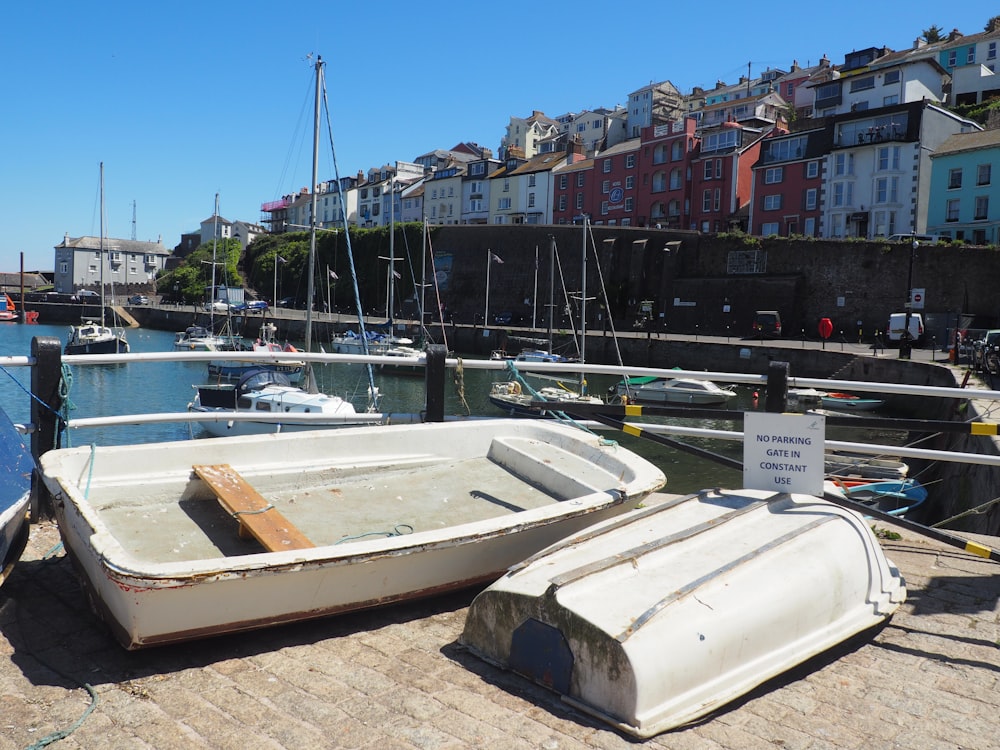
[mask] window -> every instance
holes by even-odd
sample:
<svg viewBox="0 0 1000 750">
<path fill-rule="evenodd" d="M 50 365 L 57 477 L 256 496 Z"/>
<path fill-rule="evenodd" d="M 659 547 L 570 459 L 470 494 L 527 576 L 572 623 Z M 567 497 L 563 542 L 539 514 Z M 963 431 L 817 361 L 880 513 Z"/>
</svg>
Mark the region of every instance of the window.
<svg viewBox="0 0 1000 750">
<path fill-rule="evenodd" d="M 977 166 L 977 186 L 989 185 L 991 182 L 991 164 L 987 163 L 988 164 L 982 164 Z"/>
<path fill-rule="evenodd" d="M 503 182 L 503 192 L 509 192 L 510 188 L 510 183 L 509 178 L 505 178 Z"/>
<path fill-rule="evenodd" d="M 955 67 L 957 64 L 957 50 L 951 50 L 948 55 L 948 64 L 947 62 L 949 68 Z"/>
<path fill-rule="evenodd" d="M 853 167 L 854 153 L 846 153 L 842 152 L 835 155 L 834 176 L 841 176 L 850 175 L 854 173 Z"/>
<path fill-rule="evenodd" d="M 968 47 L 966 58 L 966 64 L 969 65 L 974 64 L 975 60 L 975 45 Z"/>
<path fill-rule="evenodd" d="M 626 177 L 625 184 L 625 189 L 633 189 L 634 185 L 634 175 L 630 175 Z"/>
<path fill-rule="evenodd" d="M 768 195 L 764 196 L 763 205 L 763 210 L 779 210 L 782 206 L 782 197 L 779 193 L 778 195 Z"/>
<path fill-rule="evenodd" d="M 578 188 L 584 187 L 584 183 L 585 173 L 580 171 L 577 176 L 576 184 Z"/>
<path fill-rule="evenodd" d="M 883 177 L 875 179 L 875 187 L 874 202 L 879 204 L 890 203 L 896 203 L 898 199 L 898 177 L 887 178 Z"/>
<path fill-rule="evenodd" d="M 674 168 L 671 172 L 669 186 L 671 190 L 677 190 L 681 188 L 682 184 L 681 170 L 678 168 Z"/>
<path fill-rule="evenodd" d="M 576 193 L 575 208 L 582 211 L 584 202 L 584 195 L 581 193 Z"/>
<path fill-rule="evenodd" d="M 764 175 L 764 184 L 774 184 L 782 182 L 783 176 L 783 167 L 777 167 L 775 168 L 770 168 L 765 170 Z"/>
<path fill-rule="evenodd" d="M 900 70 L 896 70 L 894 71 L 888 71 L 884 74 L 883 81 L 883 85 L 887 85 L 899 83 L 901 78 Z"/>
<path fill-rule="evenodd" d="M 987 60 L 995 60 L 997 56 L 997 42 L 993 41 L 988 43 L 987 52 Z"/>
<path fill-rule="evenodd" d="M 954 168 L 949 170 L 949 175 L 948 188 L 953 189 L 962 188 L 962 168 Z"/>
<path fill-rule="evenodd" d="M 653 164 L 659 164 L 667 162 L 667 148 L 665 144 L 660 144 L 655 147 L 653 154 Z"/>
<path fill-rule="evenodd" d="M 607 195 L 610 191 L 610 180 L 602 180 L 602 193 Z"/>
<path fill-rule="evenodd" d="M 779 232 L 779 222 L 770 222 L 762 224 L 761 229 L 761 235 L 767 237 L 765 236 L 777 235 Z"/>
<path fill-rule="evenodd" d="M 567 207 L 567 197 L 564 195 L 560 195 L 558 201 L 558 211 L 565 211 Z"/>
<path fill-rule="evenodd" d="M 893 146 L 891 147 L 881 147 L 877 149 L 876 169 L 879 171 L 894 170 L 898 170 L 900 165 L 900 146 Z"/>
<path fill-rule="evenodd" d="M 959 215 L 960 201 L 957 199 L 951 199 L 946 201 L 946 221 L 951 222 L 957 222 L 959 219 Z"/>
<path fill-rule="evenodd" d="M 853 198 L 853 183 L 841 181 L 834 183 L 833 200 L 833 205 L 837 207 L 848 206 L 852 204 Z"/>
<path fill-rule="evenodd" d="M 511 207 L 511 198 L 507 197 L 499 198 L 498 205 L 498 210 L 509 210 Z"/>
<path fill-rule="evenodd" d="M 666 175 L 662 172 L 658 172 L 653 175 L 652 192 L 663 192 L 666 188 Z"/>
<path fill-rule="evenodd" d="M 705 190 L 703 193 L 703 202 L 702 209 L 705 213 L 711 211 L 712 202 L 711 195 L 711 190 Z"/>
<path fill-rule="evenodd" d="M 816 178 L 819 173 L 819 163 L 816 161 L 811 161 L 806 164 L 806 178 Z"/>
<path fill-rule="evenodd" d="M 710 160 L 706 160 L 704 164 L 704 179 L 708 180 L 712 179 L 713 169 L 712 164 Z"/>
<path fill-rule="evenodd" d="M 565 190 L 568 186 L 568 179 L 566 175 L 561 175 L 559 179 L 559 189 Z"/>
<path fill-rule="evenodd" d="M 680 141 L 674 141 L 671 147 L 671 160 L 675 161 L 680 160 L 683 156 L 683 147 Z"/>
<path fill-rule="evenodd" d="M 805 191 L 805 195 L 804 208 L 807 210 L 815 210 L 817 206 L 817 188 L 811 188 Z"/>
<path fill-rule="evenodd" d="M 721 189 L 717 187 L 714 191 L 713 208 L 714 211 L 719 211 L 721 208 Z"/>
<path fill-rule="evenodd" d="M 850 91 L 852 93 L 865 90 L 873 89 L 875 85 L 874 76 L 868 76 L 866 77 L 852 80 L 850 84 Z"/>
<path fill-rule="evenodd" d="M 625 168 L 634 168 L 635 164 L 635 154 L 627 154 L 625 157 Z"/>
<path fill-rule="evenodd" d="M 67 261 L 62 261 L 60 264 L 60 274 L 67 274 L 68 272 L 68 265 L 69 265 Z"/>
<path fill-rule="evenodd" d="M 803 232 L 805 236 L 815 236 L 815 218 L 810 217 L 804 220 L 804 225 Z"/>
<path fill-rule="evenodd" d="M 803 136 L 799 137 L 776 140 L 766 145 L 766 150 L 764 156 L 764 162 L 783 161 L 794 159 L 801 158 L 807 143 L 807 138 Z"/>
<path fill-rule="evenodd" d="M 976 196 L 975 201 L 974 220 L 986 220 L 988 217 L 988 210 L 989 200 L 988 196 Z"/>
<path fill-rule="evenodd" d="M 722 176 L 722 159 L 716 159 L 715 164 L 715 177 L 719 180 Z"/>
<path fill-rule="evenodd" d="M 624 208 L 625 211 L 630 212 L 633 210 L 634 199 L 630 197 L 625 199 Z"/>
<path fill-rule="evenodd" d="M 478 212 L 483 210 L 483 201 L 480 199 L 471 199 L 470 202 L 470 211 L 474 212 Z M 564 199 L 565 196 L 561 197 Z"/>
<path fill-rule="evenodd" d="M 894 94 L 883 97 L 883 106 L 890 106 L 895 105 L 899 103 L 899 94 Z"/>
<path fill-rule="evenodd" d="M 470 174 L 474 176 L 483 175 L 485 170 L 485 163 L 479 162 L 471 165 Z"/>
<path fill-rule="evenodd" d="M 603 173 L 610 173 L 612 170 L 612 158 L 608 158 L 603 160 Z"/>
<path fill-rule="evenodd" d="M 607 215 L 609 211 L 609 205 L 607 201 L 602 201 L 600 211 L 601 215 Z"/>
<path fill-rule="evenodd" d="M 534 174 L 530 174 L 528 178 L 528 186 L 530 187 L 534 187 L 536 186 L 536 182 L 537 176 Z"/>
</svg>

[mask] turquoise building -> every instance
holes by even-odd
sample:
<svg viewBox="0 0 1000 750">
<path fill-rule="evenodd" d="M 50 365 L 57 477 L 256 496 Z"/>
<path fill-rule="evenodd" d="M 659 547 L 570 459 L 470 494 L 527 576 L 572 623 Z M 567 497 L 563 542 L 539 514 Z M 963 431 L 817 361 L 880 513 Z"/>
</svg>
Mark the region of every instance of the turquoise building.
<svg viewBox="0 0 1000 750">
<path fill-rule="evenodd" d="M 931 156 L 932 169 L 926 233 L 958 240 L 975 245 L 1000 245 L 1000 130 L 993 130 L 955 134 L 943 142 Z"/>
</svg>

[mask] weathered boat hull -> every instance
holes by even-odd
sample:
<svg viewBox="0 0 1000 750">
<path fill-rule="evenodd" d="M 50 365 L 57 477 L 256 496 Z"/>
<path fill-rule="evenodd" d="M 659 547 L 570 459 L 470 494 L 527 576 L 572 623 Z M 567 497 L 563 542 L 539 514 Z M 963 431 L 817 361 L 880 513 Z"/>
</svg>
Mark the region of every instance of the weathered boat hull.
<svg viewBox="0 0 1000 750">
<path fill-rule="evenodd" d="M 0 585 L 4 582 L 23 551 L 29 535 L 28 514 L 30 502 L 31 478 L 35 463 L 16 429 L 4 411 L 0 408 Z"/>
<path fill-rule="evenodd" d="M 745 490 L 704 492 L 632 512 L 597 525 L 559 543 L 517 566 L 475 598 L 460 641 L 483 659 L 519 673 L 559 693 L 565 700 L 630 734 L 645 738 L 703 717 L 769 679 L 888 619 L 905 599 L 904 583 L 859 515 L 815 497 Z"/>
<path fill-rule="evenodd" d="M 627 511 L 665 482 L 661 472 L 642 458 L 578 429 L 534 420 L 482 420 L 477 422 L 354 428 L 306 433 L 213 439 L 160 444 L 56 450 L 44 455 L 41 466 L 68 552 L 81 569 L 92 596 L 124 646 L 137 648 L 372 607 L 486 582 L 517 561 L 594 522 Z M 237 537 L 237 522 L 214 501 L 210 487 L 192 473 L 192 465 L 229 464 L 316 546 L 267 552 L 254 541 Z"/>
</svg>

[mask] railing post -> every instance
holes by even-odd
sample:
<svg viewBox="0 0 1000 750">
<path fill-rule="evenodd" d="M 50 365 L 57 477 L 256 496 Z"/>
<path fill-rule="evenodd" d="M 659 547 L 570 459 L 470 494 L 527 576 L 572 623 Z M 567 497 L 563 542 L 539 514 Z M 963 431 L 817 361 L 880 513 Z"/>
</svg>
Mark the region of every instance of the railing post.
<svg viewBox="0 0 1000 750">
<path fill-rule="evenodd" d="M 58 412 L 62 404 L 59 385 L 61 380 L 61 341 L 53 337 L 33 337 L 31 345 L 31 355 L 35 362 L 31 369 L 31 393 L 36 397 L 31 400 L 30 415 L 33 428 L 30 439 L 30 449 L 37 465 L 42 454 L 54 447 L 58 430 Z M 42 489 L 34 477 L 30 513 L 32 520 L 40 517 Z"/>
<path fill-rule="evenodd" d="M 447 347 L 439 344 L 432 344 L 427 347 L 425 354 L 426 361 L 425 372 L 425 421 L 430 422 L 444 422 L 444 402 Z"/>
<path fill-rule="evenodd" d="M 789 362 L 771 361 L 768 366 L 765 405 L 765 412 L 780 413 L 787 411 L 788 380 Z"/>
</svg>

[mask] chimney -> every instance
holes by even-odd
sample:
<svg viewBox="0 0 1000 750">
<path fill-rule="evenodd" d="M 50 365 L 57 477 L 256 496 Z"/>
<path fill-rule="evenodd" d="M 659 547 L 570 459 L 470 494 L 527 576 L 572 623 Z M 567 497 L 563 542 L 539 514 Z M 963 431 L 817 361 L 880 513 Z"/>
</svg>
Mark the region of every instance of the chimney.
<svg viewBox="0 0 1000 750">
<path fill-rule="evenodd" d="M 963 36 L 960 31 L 956 28 L 951 31 L 948 36 L 948 40 L 949 42 L 957 40 Z"/>
<path fill-rule="evenodd" d="M 567 154 L 567 164 L 572 164 L 576 162 L 578 158 L 584 156 L 585 150 L 582 141 L 575 133 L 573 136 L 567 140 L 566 152 Z"/>
</svg>

